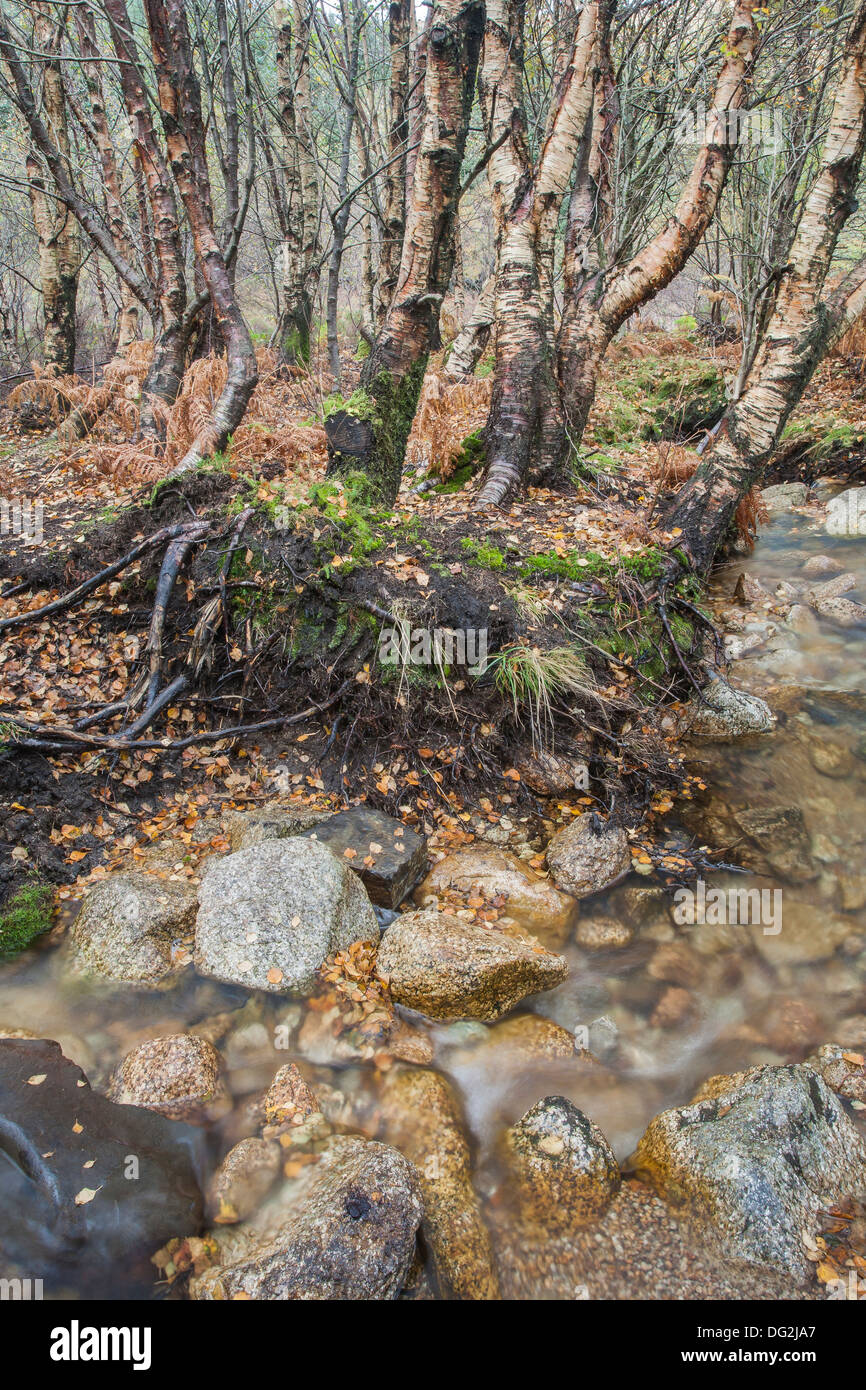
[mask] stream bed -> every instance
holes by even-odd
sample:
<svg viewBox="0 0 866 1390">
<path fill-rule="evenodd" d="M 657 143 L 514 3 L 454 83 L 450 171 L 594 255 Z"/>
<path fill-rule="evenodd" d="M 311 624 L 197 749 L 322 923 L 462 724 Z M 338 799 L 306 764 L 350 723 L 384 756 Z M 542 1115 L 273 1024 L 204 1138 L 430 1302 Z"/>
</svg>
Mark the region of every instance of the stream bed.
<svg viewBox="0 0 866 1390">
<path fill-rule="evenodd" d="M 772 734 L 694 748 L 695 764 L 709 784 L 704 801 L 670 828 L 672 849 L 696 841 L 720 849 L 746 872 L 714 874 L 708 888 L 764 890 L 759 921 L 677 921 L 672 897 L 653 880 L 636 877 L 581 905 L 581 920 L 621 926 L 588 950 L 571 939 L 561 948 L 571 967 L 567 981 L 521 1006 L 575 1034 L 578 1053 L 569 1057 L 502 1024 L 411 1022 L 427 1036 L 434 1067 L 449 1079 L 460 1098 L 473 1160 L 473 1180 L 497 1249 L 504 1293 L 521 1298 L 802 1297 L 776 1278 L 720 1267 L 656 1200 L 628 1183 L 607 1220 L 581 1238 L 533 1243 L 521 1236 L 502 1177 L 499 1149 L 501 1132 L 544 1096 L 564 1095 L 595 1121 L 624 1165 L 653 1116 L 670 1107 L 686 1105 L 706 1078 L 758 1065 L 801 1061 L 824 1042 L 866 1048 L 866 627 L 841 628 L 800 601 L 806 588 L 846 571 L 857 577 L 848 597 L 866 601 L 866 540 L 826 535 L 819 506 L 774 515 L 751 555 L 735 557 L 715 576 L 711 599 L 730 646 L 732 680 L 767 699 L 779 719 Z M 247 1101 L 268 1087 L 275 1070 L 275 1035 L 282 1029 L 276 1062 L 297 1061 L 332 1123 L 382 1138 L 381 1072 L 367 1061 L 297 1044 L 303 1006 L 189 975 L 170 992 L 97 989 L 67 977 L 60 949 L 43 945 L 0 969 L 0 1029 L 56 1039 L 100 1091 L 123 1054 L 145 1039 L 195 1029 L 214 1039 L 222 1052 L 234 1108 L 204 1129 L 197 1162 L 211 1169 L 229 1145 L 254 1130 Z M 211 1022 L 243 1009 L 224 1025 Z"/>
</svg>

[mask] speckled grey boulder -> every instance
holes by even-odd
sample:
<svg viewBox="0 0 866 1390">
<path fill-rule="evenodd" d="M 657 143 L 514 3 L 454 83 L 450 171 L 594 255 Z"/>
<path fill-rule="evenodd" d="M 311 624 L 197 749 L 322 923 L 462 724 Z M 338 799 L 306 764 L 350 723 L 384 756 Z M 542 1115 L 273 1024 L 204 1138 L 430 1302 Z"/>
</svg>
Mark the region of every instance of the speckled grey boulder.
<svg viewBox="0 0 866 1390">
<path fill-rule="evenodd" d="M 552 1233 L 563 1234 L 598 1219 L 606 1210 L 619 1188 L 621 1177 L 619 1166 L 607 1140 L 599 1128 L 569 1100 L 560 1096 L 550 1096 L 540 1101 L 505 1133 L 503 1149 L 524 1219 Z"/>
<path fill-rule="evenodd" d="M 209 863 L 199 890 L 199 909 L 196 925 L 196 966 L 200 973 L 224 981 L 281 994 L 309 995 L 314 988 L 318 969 L 329 954 L 357 940 L 379 941 L 379 928 L 371 904 L 357 875 L 322 845 L 313 840 L 293 838 L 260 843 Z"/>
<path fill-rule="evenodd" d="M 509 1011 L 526 996 L 558 985 L 569 973 L 565 958 L 491 929 L 482 928 L 433 909 L 403 914 L 385 932 L 378 952 L 377 970 L 388 981 L 394 1001 L 434 1019 L 471 1019 L 492 1020 Z"/>
<path fill-rule="evenodd" d="M 110 874 L 91 888 L 74 922 L 71 932 L 71 962 L 74 973 L 95 975 L 118 983 L 153 987 L 176 976 L 185 966 L 177 957 L 183 939 L 192 931 L 196 912 L 196 888 L 184 882 L 174 882 L 139 873 Z"/>
<path fill-rule="evenodd" d="M 580 899 L 602 891 L 620 881 L 632 867 L 627 837 L 622 827 L 606 823 L 594 814 L 586 814 L 577 818 L 553 836 L 547 848 L 547 862 L 557 886 Z"/>
<path fill-rule="evenodd" d="M 790 511 L 794 507 L 805 505 L 808 494 L 808 489 L 804 483 L 795 482 L 773 485 L 761 490 L 761 500 L 771 513 L 780 514 Z"/>
<path fill-rule="evenodd" d="M 810 1276 L 800 1232 L 813 1229 L 818 1212 L 846 1196 L 866 1192 L 866 1148 L 838 1100 L 810 1066 L 757 1067 L 728 1077 L 712 1078 L 693 1104 L 656 1115 L 641 1140 L 632 1163 L 637 1172 L 651 1181 L 661 1196 L 734 1259 L 782 1270 L 802 1282 Z"/>
<path fill-rule="evenodd" d="M 230 1109 L 231 1102 L 222 1074 L 222 1059 L 215 1047 L 204 1038 L 187 1034 L 175 1034 L 151 1039 L 132 1049 L 117 1066 L 109 1087 L 109 1096 L 116 1104 L 133 1105 L 155 1111 L 171 1119 L 201 1124 L 220 1118 Z"/>
<path fill-rule="evenodd" d="M 769 705 L 758 696 L 736 689 L 721 677 L 713 677 L 704 687 L 701 700 L 695 693 L 684 713 L 683 730 L 692 736 L 722 742 L 755 733 L 771 732 L 775 726 L 775 718 Z"/>
<path fill-rule="evenodd" d="M 312 810 L 299 805 L 299 807 L 265 806 L 243 811 L 230 812 L 225 818 L 231 850 L 235 852 L 263 842 L 280 840 L 298 835 L 327 819 L 330 813 Z"/>
<path fill-rule="evenodd" d="M 419 1177 L 413 1165 L 393 1147 L 357 1138 L 335 1138 L 315 1166 L 295 1183 L 288 1183 L 258 1211 L 249 1226 L 221 1227 L 213 1235 L 221 1251 L 221 1260 L 190 1283 L 191 1298 L 200 1300 L 246 1298 L 254 1300 L 386 1300 L 395 1298 L 407 1277 L 415 1249 L 415 1235 L 423 1213 Z"/>
</svg>

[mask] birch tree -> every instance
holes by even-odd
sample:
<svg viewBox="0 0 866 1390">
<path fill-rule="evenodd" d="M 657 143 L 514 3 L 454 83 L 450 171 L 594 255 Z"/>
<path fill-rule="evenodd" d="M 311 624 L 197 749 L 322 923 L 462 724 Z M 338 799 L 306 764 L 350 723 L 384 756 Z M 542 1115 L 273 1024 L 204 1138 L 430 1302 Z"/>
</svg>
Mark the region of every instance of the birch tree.
<svg viewBox="0 0 866 1390">
<path fill-rule="evenodd" d="M 866 306 L 866 268 L 861 261 L 850 282 L 833 291 L 827 289 L 827 278 L 840 233 L 855 207 L 854 195 L 866 145 L 866 4 L 860 3 L 851 24 L 819 170 L 805 203 L 771 317 L 739 399 L 727 411 L 712 449 L 666 511 L 663 524 L 676 534 L 676 544 L 696 570 L 707 571 L 727 533 L 739 503 L 760 477 L 772 455 L 791 412 L 801 398 L 829 345 Z"/>
<path fill-rule="evenodd" d="M 453 271 L 455 248 L 453 231 L 460 193 L 460 179 L 482 35 L 483 6 L 463 0 L 437 0 L 426 37 L 422 123 L 415 159 L 396 291 L 364 366 L 361 390 L 348 401 L 333 401 L 325 422 L 329 445 L 329 471 L 362 471 L 389 506 L 397 498 L 405 449 L 430 351 L 438 345 L 439 311 Z"/>
</svg>

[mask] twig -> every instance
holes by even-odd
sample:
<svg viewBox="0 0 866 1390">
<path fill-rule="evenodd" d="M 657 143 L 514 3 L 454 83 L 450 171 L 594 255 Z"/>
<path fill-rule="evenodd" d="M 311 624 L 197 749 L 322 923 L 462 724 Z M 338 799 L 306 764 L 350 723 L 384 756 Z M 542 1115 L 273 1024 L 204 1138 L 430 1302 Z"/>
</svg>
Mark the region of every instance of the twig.
<svg viewBox="0 0 866 1390">
<path fill-rule="evenodd" d="M 73 606 L 88 594 L 123 571 L 141 555 L 163 543 L 178 538 L 187 530 L 189 523 L 180 523 L 166 527 L 140 543 L 118 560 L 78 586 L 65 595 L 36 609 L 0 620 L 0 631 L 6 631 L 16 627 L 25 626 Z"/>
<path fill-rule="evenodd" d="M 72 729 L 47 728 L 45 732 L 66 742 L 54 742 L 49 739 L 30 737 L 15 739 L 13 746 L 16 750 L 67 753 L 77 749 L 81 751 L 88 749 L 122 752 L 132 750 L 155 750 L 167 752 L 181 751 L 191 746 L 208 742 L 216 742 L 266 730 L 302 722 L 332 707 L 353 684 L 353 680 L 345 680 L 333 696 L 320 705 L 313 705 L 295 715 L 283 715 L 250 724 L 200 732 L 180 740 L 160 739 L 136 739 L 125 736 L 90 736 Z M 17 728 L 25 731 L 28 735 L 36 733 L 40 727 L 17 724 Z M 160 699 L 168 693 L 169 686 Z"/>
</svg>

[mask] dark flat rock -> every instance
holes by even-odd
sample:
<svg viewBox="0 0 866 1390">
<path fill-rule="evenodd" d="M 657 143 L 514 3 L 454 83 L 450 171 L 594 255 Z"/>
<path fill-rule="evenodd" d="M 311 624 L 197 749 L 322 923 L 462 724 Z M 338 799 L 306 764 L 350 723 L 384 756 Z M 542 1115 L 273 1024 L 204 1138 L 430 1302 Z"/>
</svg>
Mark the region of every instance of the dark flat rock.
<svg viewBox="0 0 866 1390">
<path fill-rule="evenodd" d="M 304 833 L 307 837 L 316 838 L 339 858 L 343 858 L 347 849 L 355 853 L 346 860 L 361 878 L 373 903 L 390 909 L 397 908 L 422 876 L 426 868 L 426 840 L 416 832 L 378 810 L 363 805 L 342 810 Z M 363 863 L 365 859 L 373 859 L 372 865 Z"/>
<path fill-rule="evenodd" d="M 202 1205 L 197 1176 L 202 1140 L 194 1129 L 138 1107 L 115 1104 L 92 1091 L 81 1070 L 63 1055 L 57 1043 L 44 1040 L 1 1039 L 0 1052 L 0 1268 L 9 1261 L 29 1277 L 42 1278 L 48 1295 L 53 1287 L 75 1287 L 87 1295 L 122 1296 L 153 1283 L 156 1273 L 149 1259 L 170 1237 L 196 1234 L 202 1226 Z"/>
</svg>

